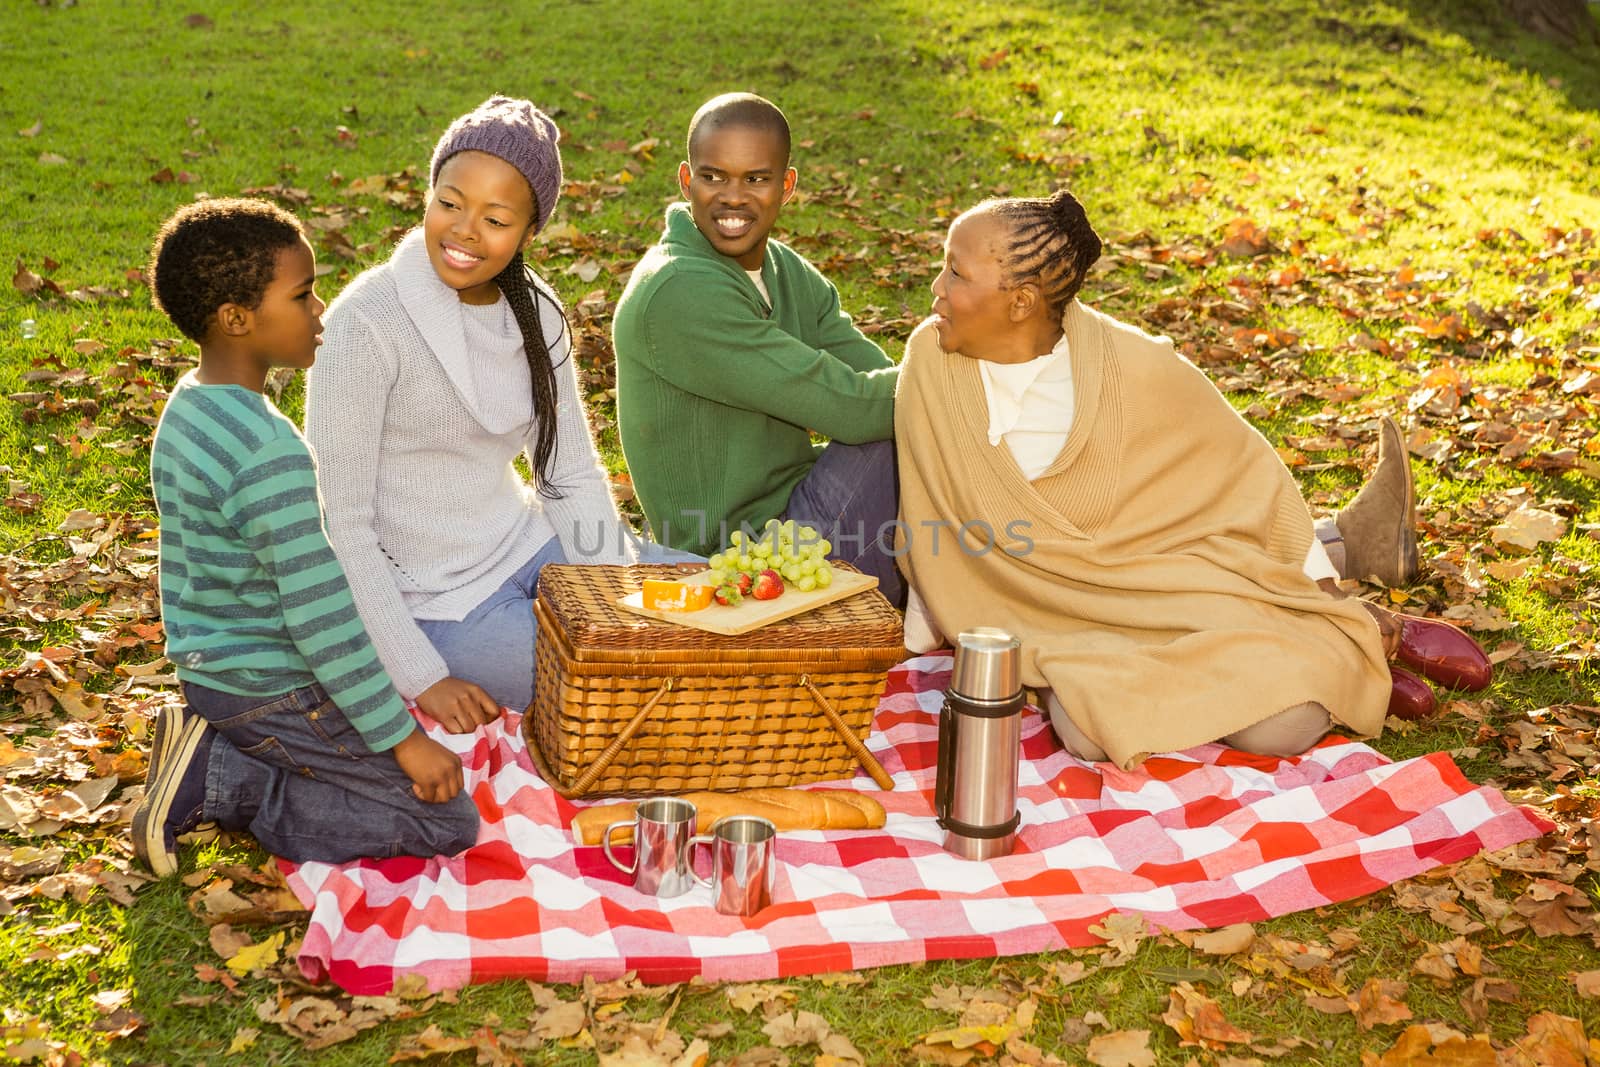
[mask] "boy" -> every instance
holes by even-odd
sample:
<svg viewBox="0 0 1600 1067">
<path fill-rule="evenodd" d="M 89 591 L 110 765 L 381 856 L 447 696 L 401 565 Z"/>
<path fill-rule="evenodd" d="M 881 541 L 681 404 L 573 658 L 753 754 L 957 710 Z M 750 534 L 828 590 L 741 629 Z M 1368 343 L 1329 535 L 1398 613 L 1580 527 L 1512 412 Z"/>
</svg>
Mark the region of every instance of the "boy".
<svg viewBox="0 0 1600 1067">
<path fill-rule="evenodd" d="M 891 602 L 903 600 L 901 579 L 878 534 L 896 518 L 893 397 L 898 368 L 842 312 L 837 291 L 808 261 L 768 235 L 796 186 L 787 121 L 780 110 L 762 97 L 742 93 L 719 96 L 700 107 L 691 122 L 678 180 L 685 203 L 668 207 L 664 236 L 635 269 L 615 313 L 619 433 L 629 471 L 656 541 L 706 555 L 744 523 L 757 529 L 775 517 L 813 526 L 832 542 L 835 555 L 878 577 Z M 811 430 L 833 439 L 824 447 L 811 444 Z"/>
<path fill-rule="evenodd" d="M 322 302 L 314 292 L 315 257 L 295 217 L 264 201 L 223 199 L 187 205 L 165 222 L 151 252 L 152 301 L 201 349 L 200 364 L 175 385 L 154 435 L 150 478 L 161 521 L 160 589 L 168 649 L 192 715 L 169 705 L 156 721 L 146 793 L 132 820 L 134 852 L 160 877 L 177 871 L 176 840 L 205 822 L 249 831 L 271 852 L 294 861 L 456 853 L 475 842 L 479 816 L 464 787 L 460 758 L 419 730 L 377 660 L 324 531 L 312 457 L 299 431 L 261 392 L 272 367 L 310 367 L 320 341 Z"/>
</svg>

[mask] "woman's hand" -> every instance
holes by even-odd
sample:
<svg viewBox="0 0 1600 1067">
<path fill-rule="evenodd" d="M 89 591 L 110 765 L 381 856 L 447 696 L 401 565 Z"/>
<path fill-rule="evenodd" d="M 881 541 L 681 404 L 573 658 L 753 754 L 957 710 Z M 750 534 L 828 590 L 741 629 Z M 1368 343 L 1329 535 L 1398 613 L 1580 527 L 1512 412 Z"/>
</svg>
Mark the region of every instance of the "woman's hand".
<svg viewBox="0 0 1600 1067">
<path fill-rule="evenodd" d="M 1363 599 L 1362 604 L 1373 618 L 1378 628 L 1386 657 L 1391 660 L 1395 658 L 1400 646 L 1402 623 L 1402 616 Z"/>
<path fill-rule="evenodd" d="M 494 722 L 501 715 L 501 708 L 482 688 L 473 683 L 453 677 L 446 677 L 419 694 L 416 699 L 417 706 L 451 733 L 461 734 L 474 732 L 479 726 Z"/>
<path fill-rule="evenodd" d="M 1401 636 L 1401 627 L 1400 616 L 1370 601 L 1359 601 L 1372 617 L 1379 631 L 1386 658 L 1393 660 L 1399 648 Z M 1317 585 L 1335 599 L 1345 599 L 1349 595 L 1332 579 L 1319 579 Z"/>
<path fill-rule="evenodd" d="M 444 803 L 455 797 L 463 789 L 464 779 L 460 758 L 425 734 L 421 729 L 416 729 L 392 749 L 400 767 L 412 781 L 414 794 L 425 803 Z"/>
</svg>

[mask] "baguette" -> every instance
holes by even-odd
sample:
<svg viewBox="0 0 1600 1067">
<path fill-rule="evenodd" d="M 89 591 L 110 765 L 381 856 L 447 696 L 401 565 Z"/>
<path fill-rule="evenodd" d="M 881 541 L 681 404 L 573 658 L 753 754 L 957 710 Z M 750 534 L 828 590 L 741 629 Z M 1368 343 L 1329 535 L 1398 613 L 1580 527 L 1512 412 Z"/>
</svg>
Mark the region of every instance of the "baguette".
<svg viewBox="0 0 1600 1067">
<path fill-rule="evenodd" d="M 771 820 L 779 831 L 822 829 L 875 829 L 885 825 L 885 811 L 878 801 L 855 790 L 808 790 L 781 788 L 757 788 L 734 793 L 699 791 L 682 794 L 681 798 L 692 802 L 697 808 L 697 832 L 704 833 L 720 818 L 731 815 L 757 815 Z M 598 845 L 607 825 L 625 820 L 631 824 L 612 838 L 615 845 L 631 842 L 636 801 L 582 808 L 572 820 L 571 831 L 577 844 Z"/>
</svg>

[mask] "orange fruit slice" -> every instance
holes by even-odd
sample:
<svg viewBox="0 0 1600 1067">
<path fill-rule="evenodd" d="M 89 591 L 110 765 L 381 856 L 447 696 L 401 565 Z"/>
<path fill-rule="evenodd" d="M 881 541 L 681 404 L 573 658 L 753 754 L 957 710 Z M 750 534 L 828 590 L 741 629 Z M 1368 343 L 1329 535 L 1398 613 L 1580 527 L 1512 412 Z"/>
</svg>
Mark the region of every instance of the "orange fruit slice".
<svg viewBox="0 0 1600 1067">
<path fill-rule="evenodd" d="M 645 608 L 664 611 L 697 611 L 710 605 L 713 591 L 713 586 L 666 580 L 647 579 L 643 582 L 642 601 Z"/>
</svg>

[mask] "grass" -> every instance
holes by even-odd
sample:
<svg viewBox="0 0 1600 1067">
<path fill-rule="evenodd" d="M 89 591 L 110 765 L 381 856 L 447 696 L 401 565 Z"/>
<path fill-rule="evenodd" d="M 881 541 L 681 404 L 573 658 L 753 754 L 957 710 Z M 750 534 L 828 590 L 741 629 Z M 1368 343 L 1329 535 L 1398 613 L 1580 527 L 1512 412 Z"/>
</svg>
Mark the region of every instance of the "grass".
<svg viewBox="0 0 1600 1067">
<path fill-rule="evenodd" d="M 1403 409 L 1434 372 L 1454 368 L 1472 385 L 1455 417 L 1416 416 L 1438 438 L 1470 442 L 1483 422 L 1549 433 L 1533 451 L 1584 445 L 1594 432 L 1587 396 L 1559 388 L 1596 359 L 1595 250 L 1553 248 L 1546 232 L 1577 232 L 1600 216 L 1600 82 L 1593 53 L 1567 53 L 1504 25 L 1492 0 L 1384 3 L 960 4 L 947 0 L 836 5 L 589 3 L 546 8 L 503 2 L 451 17 L 399 2 L 345 5 L 309 0 L 293 7 L 215 2 L 193 12 L 155 3 L 14 5 L 0 27 L 0 172 L 0 248 L 74 297 L 0 292 L 2 392 L 45 395 L 0 405 L 0 453 L 9 484 L 0 545 L 40 564 L 71 555 L 65 541 L 45 541 L 75 509 L 150 517 L 145 448 L 158 395 L 193 352 L 151 308 L 137 272 L 159 219 L 193 196 L 277 187 L 317 229 L 325 299 L 386 252 L 398 228 L 413 223 L 431 144 L 446 121 L 496 90 L 530 96 L 559 117 L 569 186 L 538 264 L 573 306 L 594 290 L 613 303 L 632 263 L 657 236 L 688 116 L 711 93 L 747 87 L 778 100 L 793 122 L 802 194 L 780 222 L 785 237 L 826 268 L 850 309 L 895 353 L 926 306 L 941 234 L 951 216 L 982 197 L 1072 186 L 1120 255 L 1091 288 L 1106 309 L 1163 330 L 1152 309 L 1168 300 L 1196 318 L 1171 329 L 1214 374 L 1256 373 L 1233 397 L 1277 441 Z M 393 1021 L 318 1054 L 256 1020 L 273 983 L 247 979 L 233 997 L 194 973 L 218 961 L 178 885 L 146 888 L 132 907 L 26 895 L 0 925 L 6 1027 L 41 1019 L 51 1039 L 108 1062 L 383 1063 L 424 1024 L 466 1035 L 492 1017 L 524 1029 L 535 1002 L 519 983 L 470 988 L 418 1019 Z M 1488 698 L 1497 729 L 1546 704 L 1595 702 L 1596 544 L 1581 527 L 1600 522 L 1593 477 L 1518 467 L 1466 444 L 1441 460 L 1416 462 L 1436 576 L 1408 593 L 1434 610 L 1478 599 L 1516 624 L 1504 635 L 1559 661 L 1503 670 Z M 1228 986 L 1249 971 L 1166 941 L 1068 987 L 1046 976 L 1074 954 L 880 969 L 854 987 L 795 980 L 795 1006 L 820 1013 L 875 1063 L 906 1062 L 908 1047 L 955 1016 L 920 1003 L 942 985 L 1039 991 L 1035 1044 L 1081 1063 L 1084 1012 L 1102 1011 L 1110 1028 L 1150 1028 L 1162 1063 L 1186 1060 L 1160 1016 L 1178 976 L 1200 970 L 1236 1026 L 1309 1040 L 1277 1063 L 1348 1063 L 1392 1044 L 1396 1026 L 1363 1033 L 1347 1016 L 1323 1016 L 1263 978 L 1236 996 Z M 1542 1007 L 1578 1019 L 1600 1036 L 1600 1014 L 1566 976 L 1600 966 L 1588 941 L 1523 933 L 1485 940 L 1519 999 L 1489 1004 L 1485 1027 L 1504 1044 Z M 1342 963 L 1344 984 L 1406 974 L 1426 946 L 1454 935 L 1378 896 L 1261 925 L 1279 937 L 1322 944 L 1340 926 L 1357 930 L 1363 947 Z M 0 737 L 19 744 L 52 724 L 27 709 L 27 652 L 80 641 L 84 619 L 37 622 L 5 585 Z M 1561 508 L 1570 528 L 1524 579 L 1458 578 L 1438 564 L 1497 560 L 1488 532 L 1525 486 L 1528 501 Z M 1448 748 L 1476 781 L 1505 776 L 1505 747 L 1457 716 L 1377 742 L 1393 758 Z M 712 1043 L 720 1059 L 766 1044 L 759 1017 L 732 1011 L 720 989 L 686 988 L 671 1021 L 680 1034 L 727 1020 L 735 1029 Z M 1303 480 L 1314 504 L 1333 508 L 1358 482 L 1359 441 Z M 118 1041 L 95 1029 L 94 993 L 129 988 L 145 1029 Z M 1411 1010 L 1472 1032 L 1459 993 L 1412 974 Z M 1251 327 L 1293 330 L 1297 345 L 1241 356 L 1221 304 L 1240 303 Z M 118 830 L 57 838 L 79 870 L 123 849 Z M 1208 255 L 1240 218 L 1263 228 L 1267 250 L 1258 259 Z M 1470 343 L 1430 335 L 1418 323 L 1456 313 L 1475 327 Z M 200 853 L 196 864 L 260 863 L 261 854 L 239 845 Z M 611 418 L 606 366 L 589 375 L 597 423 Z M 1304 285 L 1273 289 L 1269 274 L 1291 264 L 1316 273 Z M 592 1051 L 546 1047 L 529 1062 L 586 1063 Z M 65 607 L 105 595 L 89 586 L 48 590 Z M 1346 394 L 1280 396 L 1286 387 L 1350 386 Z M 228 1054 L 236 1031 L 262 1029 L 251 1050 Z M 633 999 L 630 1014 L 655 1019 L 667 1004 Z M 1596 788 L 1593 762 L 1580 759 L 1579 791 Z M 1487 343 L 1497 314 L 1518 339 Z M 1351 340 L 1357 333 L 1393 345 L 1391 355 Z M 135 746 L 118 719 L 110 750 Z M 299 415 L 299 385 L 290 385 L 283 406 Z M 592 283 L 575 273 L 589 259 L 602 267 Z M 136 645 L 127 661 L 146 662 L 159 650 Z"/>
</svg>

